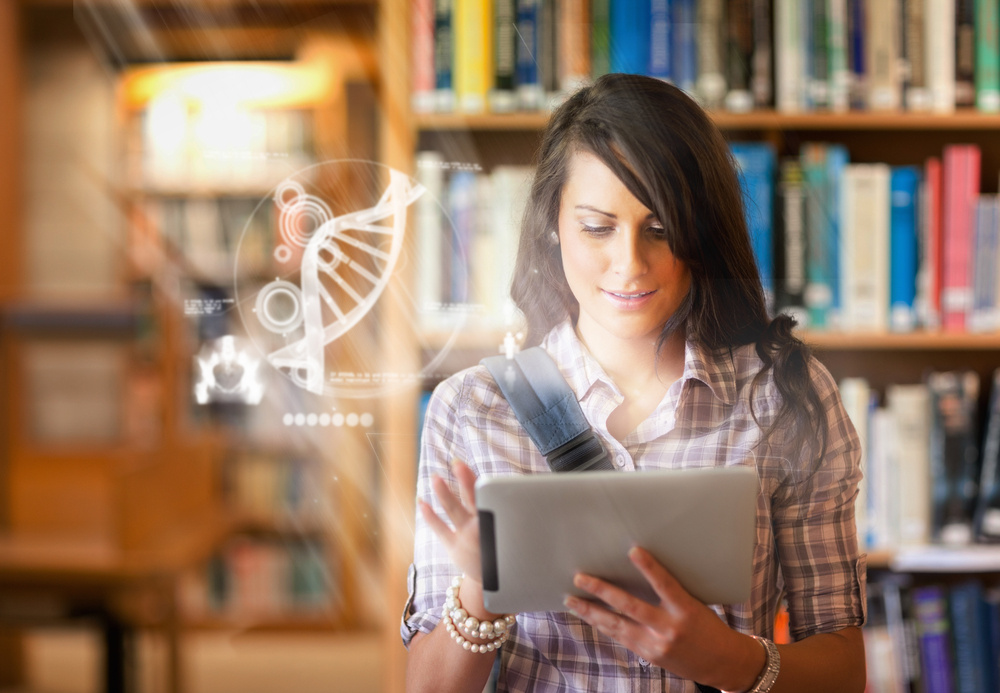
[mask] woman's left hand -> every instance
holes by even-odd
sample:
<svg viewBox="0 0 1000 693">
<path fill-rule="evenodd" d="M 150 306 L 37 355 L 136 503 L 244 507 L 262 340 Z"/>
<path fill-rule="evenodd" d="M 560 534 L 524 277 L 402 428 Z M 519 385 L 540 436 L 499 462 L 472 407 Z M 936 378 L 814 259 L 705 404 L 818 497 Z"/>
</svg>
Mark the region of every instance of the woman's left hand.
<svg viewBox="0 0 1000 693">
<path fill-rule="evenodd" d="M 572 596 L 567 598 L 565 605 L 586 622 L 648 661 L 683 678 L 707 683 L 719 676 L 721 660 L 725 655 L 736 655 L 739 662 L 741 652 L 747 653 L 745 637 L 732 630 L 708 607 L 690 595 L 670 573 L 648 552 L 640 548 L 633 548 L 628 556 L 659 597 L 660 604 L 651 604 L 607 582 L 591 576 L 579 574 L 574 579 L 575 586 L 599 599 L 603 604 Z M 753 663 L 749 662 L 748 673 L 738 673 L 739 680 L 749 676 L 748 686 L 754 682 Z M 752 647 L 760 649 L 751 639 Z"/>
</svg>

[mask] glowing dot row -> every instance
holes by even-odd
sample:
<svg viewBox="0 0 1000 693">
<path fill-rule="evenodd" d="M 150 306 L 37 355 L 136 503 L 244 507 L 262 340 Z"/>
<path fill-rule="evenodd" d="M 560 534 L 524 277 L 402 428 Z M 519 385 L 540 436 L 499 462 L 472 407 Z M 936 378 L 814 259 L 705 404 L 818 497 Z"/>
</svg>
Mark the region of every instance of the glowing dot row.
<svg viewBox="0 0 1000 693">
<path fill-rule="evenodd" d="M 314 427 L 318 426 L 325 427 L 331 426 L 340 427 L 344 426 L 353 427 L 361 426 L 367 428 L 371 427 L 374 422 L 374 416 L 370 413 L 351 413 L 345 414 L 338 412 L 332 414 L 326 413 L 319 414 L 313 413 L 306 414 L 302 413 L 295 414 L 289 413 L 284 414 L 283 419 L 284 426 Z"/>
</svg>

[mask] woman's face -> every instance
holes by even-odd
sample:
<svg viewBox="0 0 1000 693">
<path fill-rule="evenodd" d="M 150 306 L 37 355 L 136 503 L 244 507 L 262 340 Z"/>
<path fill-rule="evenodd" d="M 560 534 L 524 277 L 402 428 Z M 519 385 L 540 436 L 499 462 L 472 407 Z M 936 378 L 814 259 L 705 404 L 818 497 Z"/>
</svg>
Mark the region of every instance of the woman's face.
<svg viewBox="0 0 1000 693">
<path fill-rule="evenodd" d="M 579 304 L 578 330 L 590 348 L 617 340 L 656 340 L 664 324 L 678 308 L 690 288 L 690 274 L 686 266 L 674 257 L 667 239 L 667 233 L 653 213 L 634 197 L 617 177 L 599 158 L 587 152 L 577 152 L 571 157 L 567 179 L 562 192 L 558 223 L 562 262 L 569 287 Z"/>
</svg>

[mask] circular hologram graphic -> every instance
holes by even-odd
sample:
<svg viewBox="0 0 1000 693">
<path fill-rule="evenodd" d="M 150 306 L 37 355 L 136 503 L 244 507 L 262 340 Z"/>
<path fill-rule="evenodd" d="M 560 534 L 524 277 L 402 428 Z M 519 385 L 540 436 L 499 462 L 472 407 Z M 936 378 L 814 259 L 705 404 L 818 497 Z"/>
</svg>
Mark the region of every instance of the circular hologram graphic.
<svg viewBox="0 0 1000 693">
<path fill-rule="evenodd" d="M 371 398 L 439 376 L 446 356 L 466 326 L 469 311 L 456 310 L 442 322 L 439 317 L 453 299 L 427 300 L 413 285 L 423 244 L 437 248 L 441 259 L 467 257 L 446 210 L 423 183 L 384 165 L 362 160 L 334 160 L 313 165 L 289 176 L 259 201 L 237 245 L 234 277 L 236 304 L 247 336 L 269 364 L 297 386 L 313 394 L 336 398 Z M 423 354 L 418 366 L 393 362 L 393 353 Z M 329 419 L 333 425 L 345 425 L 343 414 Z"/>
<path fill-rule="evenodd" d="M 297 285 L 287 281 L 277 280 L 266 285 L 258 292 L 255 303 L 255 310 L 257 318 L 265 329 L 277 334 L 284 334 L 296 329 L 301 325 L 303 320 L 302 299 L 301 291 Z"/>
</svg>

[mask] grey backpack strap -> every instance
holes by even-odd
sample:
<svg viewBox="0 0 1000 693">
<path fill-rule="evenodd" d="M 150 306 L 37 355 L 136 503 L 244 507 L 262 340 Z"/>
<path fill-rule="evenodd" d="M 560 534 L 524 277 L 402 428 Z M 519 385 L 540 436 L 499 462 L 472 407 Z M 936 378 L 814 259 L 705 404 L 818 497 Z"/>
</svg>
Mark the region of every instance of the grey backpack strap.
<svg viewBox="0 0 1000 693">
<path fill-rule="evenodd" d="M 513 360 L 502 355 L 485 358 L 481 362 L 489 370 L 529 437 L 546 459 L 552 471 L 614 470 L 613 466 L 601 441 L 594 432 L 585 417 L 575 395 L 549 355 L 541 347 L 532 347 L 515 354 Z"/>
</svg>

